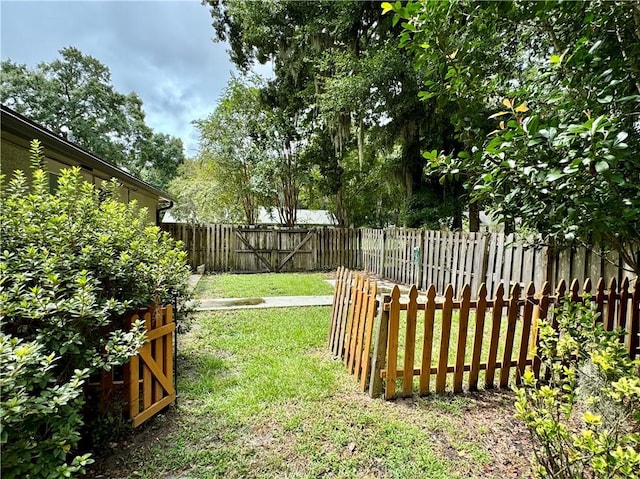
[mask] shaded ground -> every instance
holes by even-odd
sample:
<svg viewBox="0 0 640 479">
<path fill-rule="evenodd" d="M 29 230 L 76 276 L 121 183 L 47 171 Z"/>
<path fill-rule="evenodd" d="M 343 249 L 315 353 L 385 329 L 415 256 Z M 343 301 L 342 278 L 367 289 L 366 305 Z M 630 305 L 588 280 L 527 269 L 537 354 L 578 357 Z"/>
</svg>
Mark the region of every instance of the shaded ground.
<svg viewBox="0 0 640 479">
<path fill-rule="evenodd" d="M 413 424 L 424 441 L 431 443 L 435 455 L 442 457 L 451 465 L 451 472 L 459 477 L 480 478 L 530 478 L 529 456 L 531 449 L 527 433 L 521 423 L 513 418 L 513 394 L 505 392 L 483 392 L 456 398 L 449 397 L 403 400 L 385 403 L 352 391 L 342 393 L 336 397 L 336 404 L 348 409 L 357 404 L 361 407 L 372 408 L 396 420 Z M 231 441 L 243 449 L 243 456 L 250 459 L 248 464 L 237 463 L 238 469 L 217 470 L 219 466 L 214 462 L 204 468 L 196 464 L 180 466 L 159 476 L 164 478 L 233 477 L 278 477 L 281 466 L 282 477 L 351 477 L 364 478 L 402 477 L 392 473 L 382 459 L 371 461 L 368 466 L 350 471 L 309 471 L 310 455 L 332 455 L 341 458 L 348 465 L 356 455 L 362 454 L 357 431 L 362 425 L 349 424 L 348 417 L 339 409 L 323 410 L 328 424 L 344 421 L 345 432 L 350 429 L 356 429 L 352 439 L 337 442 L 326 436 L 305 432 L 304 420 L 300 418 L 301 406 L 294 403 L 287 406 L 288 411 L 282 411 L 282 407 L 275 409 L 281 419 L 264 418 L 247 427 L 242 428 L 242 434 Z M 148 476 L 135 472 L 144 468 L 145 458 L 138 454 L 141 443 L 145 449 L 156 448 L 159 454 L 168 438 L 189 425 L 180 416 L 179 410 L 173 408 L 119 443 L 111 443 L 110 448 L 100 457 L 90 473 L 91 477 L 106 479 Z M 210 444 L 199 444 L 200 447 L 218 447 L 232 433 L 221 425 L 209 438 Z M 307 435 L 305 442 L 313 444 L 312 450 L 301 453 L 298 446 L 300 435 Z M 225 454 L 220 454 L 219 458 L 227 466 Z M 342 431 L 334 430 L 334 435 Z"/>
<path fill-rule="evenodd" d="M 513 478 L 530 477 L 529 456 L 531 449 L 525 429 L 513 416 L 513 394 L 507 391 L 490 391 L 456 396 L 446 395 L 391 401 L 370 398 L 360 392 L 341 364 L 332 360 L 325 346 L 329 320 L 326 308 L 301 308 L 295 309 L 201 313 L 190 332 L 180 337 L 179 380 L 179 404 L 119 442 L 110 444 L 87 476 L 105 479 L 133 477 L 160 478 L 312 478 L 319 477 L 352 478 L 437 478 L 462 477 Z"/>
</svg>

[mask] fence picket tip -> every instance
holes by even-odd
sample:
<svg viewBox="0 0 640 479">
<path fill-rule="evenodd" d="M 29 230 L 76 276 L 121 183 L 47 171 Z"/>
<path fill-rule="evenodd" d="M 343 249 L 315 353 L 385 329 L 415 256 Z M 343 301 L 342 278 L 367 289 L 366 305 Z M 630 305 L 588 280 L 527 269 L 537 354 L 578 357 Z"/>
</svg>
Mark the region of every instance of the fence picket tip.
<svg viewBox="0 0 640 479">
<path fill-rule="evenodd" d="M 411 301 L 415 301 L 417 299 L 418 295 L 418 291 L 416 285 L 412 285 L 409 292 L 409 298 Z"/>
<path fill-rule="evenodd" d="M 462 290 L 461 294 L 461 298 L 463 298 L 467 300 L 469 300 L 471 296 L 471 287 L 469 284 L 465 284 Z"/>
<path fill-rule="evenodd" d="M 477 297 L 480 298 L 485 298 L 487 294 L 487 288 L 485 283 L 483 281 L 480 286 L 477 293 Z"/>
<path fill-rule="evenodd" d="M 630 280 L 628 276 L 626 277 L 625 277 L 621 285 L 621 290 L 623 290 L 627 291 L 629 288 L 630 284 Z"/>
<path fill-rule="evenodd" d="M 398 285 L 394 285 L 391 292 L 391 300 L 394 301 L 398 301 L 400 297 L 400 290 Z"/>
<path fill-rule="evenodd" d="M 462 294 L 459 296 L 463 299 L 467 301 L 469 301 L 471 298 L 471 287 L 469 284 L 465 284 L 463 288 L 462 289 Z"/>
<path fill-rule="evenodd" d="M 498 298 L 503 299 L 504 297 L 504 292 L 505 288 L 503 280 L 502 282 L 501 280 L 495 292 L 495 296 L 496 300 Z"/>
<path fill-rule="evenodd" d="M 584 283 L 583 288 L 583 292 L 586 293 L 591 293 L 592 289 L 592 282 L 590 278 L 587 278 Z"/>
<path fill-rule="evenodd" d="M 427 297 L 430 301 L 434 301 L 436 297 L 436 288 L 434 284 L 431 284 L 428 289 L 427 292 Z"/>
<path fill-rule="evenodd" d="M 577 301 L 580 297 L 579 293 L 580 287 L 579 279 L 575 278 L 572 280 L 570 288 L 571 296 L 572 301 Z"/>
<path fill-rule="evenodd" d="M 449 301 L 451 301 L 454 295 L 454 290 L 452 285 L 450 283 L 446 288 L 444 297 Z"/>
<path fill-rule="evenodd" d="M 525 293 L 527 297 L 533 297 L 535 294 L 535 286 L 533 282 L 530 282 L 526 290 L 526 293 Z"/>
<path fill-rule="evenodd" d="M 561 279 L 556 289 L 556 294 L 557 292 L 558 299 L 561 299 L 565 294 L 567 288 L 565 279 Z"/>
<path fill-rule="evenodd" d="M 545 281 L 542 286 L 541 293 L 542 296 L 549 296 L 551 293 L 551 284 L 547 281 Z"/>
</svg>

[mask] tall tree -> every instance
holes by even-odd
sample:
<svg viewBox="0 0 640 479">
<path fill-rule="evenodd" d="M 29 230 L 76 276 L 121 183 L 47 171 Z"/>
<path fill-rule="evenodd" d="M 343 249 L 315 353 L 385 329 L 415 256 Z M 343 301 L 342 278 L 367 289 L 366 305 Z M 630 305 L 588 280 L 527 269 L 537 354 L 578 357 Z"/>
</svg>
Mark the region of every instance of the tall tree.
<svg viewBox="0 0 640 479">
<path fill-rule="evenodd" d="M 244 221 L 243 210 L 232 191 L 225 187 L 230 182 L 217 173 L 215 163 L 206 157 L 204 152 L 196 158 L 186 160 L 179 168 L 178 174 L 171 182 L 168 187 L 168 191 L 176 200 L 175 205 L 171 212 L 174 218 L 194 225 L 213 223 L 234 223 L 240 221 Z"/>
<path fill-rule="evenodd" d="M 184 147 L 181 139 L 165 134 L 154 132 L 149 139 L 142 144 L 140 152 L 143 165 L 140 174 L 147 181 L 161 188 L 167 189 L 172 179 L 178 175 L 178 171 L 181 165 L 185 162 Z"/>
<path fill-rule="evenodd" d="M 261 162 L 265 160 L 267 153 L 261 140 L 262 130 L 268 127 L 267 113 L 262 107 L 260 101 L 260 91 L 257 85 L 251 81 L 245 82 L 239 78 L 233 77 L 226 87 L 214 112 L 208 118 L 194 122 L 200 133 L 200 161 L 208 163 L 217 188 L 226 193 L 218 196 L 218 209 L 225 209 L 230 212 L 234 210 L 236 205 L 241 205 L 244 223 L 252 224 L 256 222 L 261 199 L 265 196 L 259 177 Z"/>
<path fill-rule="evenodd" d="M 338 1 L 311 1 L 248 2 L 240 0 L 210 1 L 213 24 L 219 39 L 230 41 L 232 60 L 241 68 L 247 68 L 255 61 L 264 62 L 271 59 L 283 95 L 289 95 L 304 99 L 298 117 L 306 126 L 313 141 L 324 141 L 328 137 L 333 144 L 333 153 L 327 154 L 327 149 L 319 148 L 325 155 L 314 160 L 322 170 L 335 170 L 332 180 L 326 182 L 335 198 L 336 217 L 348 221 L 343 199 L 348 185 L 342 173 L 352 163 L 347 160 L 353 150 L 357 151 L 359 169 L 364 166 L 368 145 L 385 146 L 392 174 L 385 179 L 400 184 L 404 193 L 404 204 L 407 209 L 414 209 L 417 203 L 414 199 L 425 189 L 437 188 L 436 203 L 441 203 L 442 188 L 437 183 L 433 185 L 424 175 L 420 144 L 425 134 L 425 110 L 418 98 L 419 79 L 403 52 L 391 47 L 395 44 L 398 31 L 390 18 L 383 17 L 379 2 Z M 405 215 L 406 224 L 419 225 L 422 220 L 418 215 Z M 378 141 L 382 136 L 387 141 Z"/>
<path fill-rule="evenodd" d="M 640 8 L 637 3 L 596 1 L 584 2 L 516 2 L 482 5 L 466 2 L 425 2 L 386 4 L 403 27 L 403 44 L 413 55 L 416 63 L 434 62 L 433 47 L 441 43 L 440 34 L 448 41 L 476 37 L 476 44 L 490 64 L 498 62 L 504 67 L 495 72 L 497 82 L 487 82 L 487 72 L 478 67 L 478 57 L 471 56 L 465 43 L 443 52 L 456 63 L 446 69 L 450 87 L 429 89 L 421 95 L 427 100 L 448 101 L 458 89 L 453 82 L 463 73 L 463 93 L 468 85 L 480 85 L 481 96 L 472 97 L 485 110 L 493 110 L 494 131 L 486 139 L 481 135 L 464 139 L 469 141 L 463 154 L 433 151 L 427 155 L 444 175 L 463 174 L 475 199 L 493 207 L 504 221 L 532 228 L 559 241 L 578 238 L 585 242 L 600 241 L 616 250 L 636 272 L 640 272 L 640 132 L 638 110 L 640 98 Z M 432 19 L 443 12 L 451 21 L 444 23 L 448 27 L 434 35 Z M 509 47 L 495 56 L 498 38 Z"/>
<path fill-rule="evenodd" d="M 127 95 L 117 92 L 111 83 L 110 70 L 96 59 L 73 47 L 60 49 L 60 58 L 48 63 L 41 63 L 34 70 L 8 60 L 2 62 L 0 78 L 0 102 L 29 117 L 55 132 L 71 131 L 70 138 L 79 145 L 117 165 L 126 168 L 135 174 L 149 171 L 149 179 L 164 187 L 175 170 L 175 166 L 185 160 L 180 141 L 168 136 L 156 134 L 145 124 L 142 100 L 134 92 Z"/>
<path fill-rule="evenodd" d="M 267 122 L 260 129 L 258 137 L 261 149 L 264 153 L 260 165 L 261 190 L 263 193 L 266 206 L 276 206 L 282 225 L 295 226 L 301 190 L 308 180 L 309 166 L 307 162 L 308 156 L 305 151 L 308 147 L 308 136 L 310 132 L 304 120 L 304 97 L 291 92 L 292 90 L 281 83 L 291 79 L 286 77 L 271 81 L 262 91 L 261 99 Z"/>
</svg>

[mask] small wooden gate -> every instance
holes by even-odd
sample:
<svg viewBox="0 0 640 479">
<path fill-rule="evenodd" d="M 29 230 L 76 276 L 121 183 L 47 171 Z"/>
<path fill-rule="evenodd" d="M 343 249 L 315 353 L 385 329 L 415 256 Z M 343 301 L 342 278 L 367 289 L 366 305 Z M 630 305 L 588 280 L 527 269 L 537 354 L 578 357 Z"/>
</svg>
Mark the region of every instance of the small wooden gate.
<svg viewBox="0 0 640 479">
<path fill-rule="evenodd" d="M 129 363 L 124 367 L 124 386 L 128 413 L 134 428 L 143 423 L 175 401 L 176 393 L 174 384 L 173 363 L 174 357 L 173 336 L 175 325 L 172 305 L 164 307 L 151 308 L 143 312 L 131 314 L 127 319 L 130 324 L 139 319 L 144 322 L 147 334 L 145 343 L 136 356 L 132 357 Z"/>
<path fill-rule="evenodd" d="M 315 236 L 315 229 L 291 228 L 245 228 L 237 227 L 235 231 L 235 270 L 239 272 L 263 272 L 304 271 L 313 270 L 315 259 L 313 243 Z"/>
</svg>

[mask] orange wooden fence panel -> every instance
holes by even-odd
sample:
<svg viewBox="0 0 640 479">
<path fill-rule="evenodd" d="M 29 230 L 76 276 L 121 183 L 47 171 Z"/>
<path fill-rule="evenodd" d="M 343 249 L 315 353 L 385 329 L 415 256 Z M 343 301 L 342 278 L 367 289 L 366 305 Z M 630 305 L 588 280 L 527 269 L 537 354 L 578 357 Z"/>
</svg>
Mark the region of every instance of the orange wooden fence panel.
<svg viewBox="0 0 640 479">
<path fill-rule="evenodd" d="M 141 424 L 175 401 L 176 393 L 173 381 L 173 335 L 175 328 L 172 305 L 164 307 L 152 308 L 143 312 L 129 315 L 128 320 L 130 324 L 139 319 L 144 322 L 146 331 L 146 340 L 138 354 L 131 359 L 124 369 L 124 385 L 126 392 L 128 414 L 134 428 Z"/>
<path fill-rule="evenodd" d="M 352 272 L 345 268 L 339 268 L 333 305 L 329 341 L 329 346 L 334 358 L 342 360 L 348 371 L 360 384 L 363 391 L 368 385 L 373 328 L 378 307 L 376 299 L 377 291 L 377 283 L 359 274 Z"/>
<path fill-rule="evenodd" d="M 459 299 L 454 298 L 454 288 L 449 284 L 443 298 L 437 298 L 435 284 L 429 287 L 425 297 L 420 298 L 416 286 L 411 287 L 407 299 L 403 299 L 397 285 L 381 302 L 376 298 L 377 283 L 341 267 L 338 272 L 330 332 L 329 346 L 335 357 L 343 361 L 349 373 L 374 397 L 383 393 L 388 400 L 400 394 L 404 397 L 429 394 L 433 385 L 436 392 L 445 392 L 449 386 L 453 392 L 461 392 L 465 384 L 470 391 L 478 388 L 480 373 L 484 371 L 484 388 L 508 387 L 514 379 L 517 384 L 529 366 L 537 377 L 540 372 L 540 360 L 534 353 L 537 344 L 538 322 L 551 317 L 552 325 L 558 327 L 553 315 L 554 306 L 562 302 L 568 293 L 569 301 L 591 301 L 600 316 L 597 320 L 608 330 L 621 328 L 621 339 L 632 358 L 640 356 L 640 286 L 636 280 L 633 291 L 627 278 L 619 286 L 614 278 L 606 290 L 602 278 L 593 292 L 591 280 L 587 278 L 580 292 L 580 283 L 574 279 L 569 288 L 563 279 L 552 295 L 549 283 L 544 283 L 537 295 L 533 282 L 523 291 L 519 283 L 515 283 L 506 298 L 504 284 L 499 284 L 492 299 L 483 283 L 472 301 L 470 284 L 464 285 Z M 418 384 L 414 386 L 414 376 L 419 376 Z"/>
</svg>

